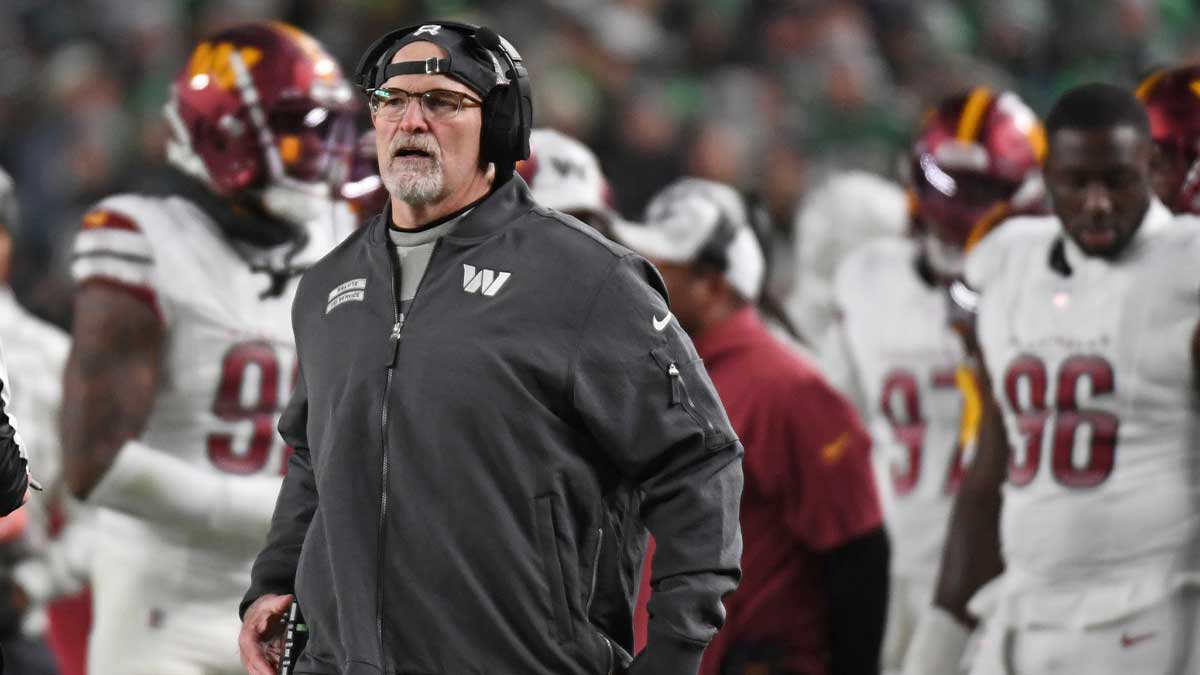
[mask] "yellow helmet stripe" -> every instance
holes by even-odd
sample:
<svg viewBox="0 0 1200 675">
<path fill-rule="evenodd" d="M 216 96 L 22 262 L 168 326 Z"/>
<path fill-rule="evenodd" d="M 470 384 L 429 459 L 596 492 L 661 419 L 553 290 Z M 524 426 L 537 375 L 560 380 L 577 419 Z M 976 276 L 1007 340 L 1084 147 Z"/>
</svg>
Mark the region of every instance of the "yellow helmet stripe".
<svg viewBox="0 0 1200 675">
<path fill-rule="evenodd" d="M 973 226 L 963 247 L 964 252 L 970 250 L 977 244 L 998 224 L 1010 214 L 1010 204 L 1006 201 L 1002 201 L 995 204 L 985 212 Z"/>
<path fill-rule="evenodd" d="M 1144 80 L 1135 90 L 1135 96 L 1140 100 L 1144 101 L 1151 92 L 1169 71 L 1164 69 L 1152 74 Z"/>
<path fill-rule="evenodd" d="M 967 143 L 975 142 L 981 127 L 984 113 L 992 99 L 991 91 L 985 87 L 980 87 L 975 89 L 969 94 L 961 115 L 956 136 L 958 140 Z"/>
<path fill-rule="evenodd" d="M 964 449 L 972 446 L 978 437 L 981 424 L 983 407 L 982 389 L 978 380 L 971 368 L 964 365 L 959 365 L 955 373 L 956 384 L 962 396 L 962 408 L 960 420 L 959 439 L 960 447 Z"/>
</svg>

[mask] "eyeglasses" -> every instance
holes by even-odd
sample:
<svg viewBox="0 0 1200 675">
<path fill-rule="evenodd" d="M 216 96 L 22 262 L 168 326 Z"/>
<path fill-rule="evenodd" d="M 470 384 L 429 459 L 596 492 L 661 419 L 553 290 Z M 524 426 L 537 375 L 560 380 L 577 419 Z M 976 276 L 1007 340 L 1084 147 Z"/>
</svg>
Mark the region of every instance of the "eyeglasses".
<svg viewBox="0 0 1200 675">
<path fill-rule="evenodd" d="M 411 92 L 396 88 L 379 88 L 371 91 L 369 101 L 370 112 L 373 117 L 393 122 L 401 121 L 412 99 L 419 98 L 422 111 L 427 118 L 435 120 L 445 120 L 455 117 L 463 108 L 480 107 L 483 102 L 472 98 L 461 92 L 442 89 L 433 89 L 422 92 Z"/>
</svg>

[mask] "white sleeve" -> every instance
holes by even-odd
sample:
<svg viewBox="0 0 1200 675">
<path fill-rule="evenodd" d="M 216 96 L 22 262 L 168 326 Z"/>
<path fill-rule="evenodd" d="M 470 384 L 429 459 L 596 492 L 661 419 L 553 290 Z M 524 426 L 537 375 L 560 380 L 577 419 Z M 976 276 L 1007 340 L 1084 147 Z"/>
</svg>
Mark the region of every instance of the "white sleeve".
<svg viewBox="0 0 1200 675">
<path fill-rule="evenodd" d="M 14 580 L 25 592 L 34 606 L 43 606 L 61 598 L 79 593 L 88 581 L 89 567 L 98 525 L 94 509 L 79 506 L 71 510 L 71 516 L 59 536 L 48 543 L 37 555 L 23 560 L 14 567 L 12 574 Z"/>
<path fill-rule="evenodd" d="M 137 441 L 128 441 L 118 452 L 116 459 L 89 496 L 86 503 L 110 508 L 150 521 L 220 537 L 238 537 L 256 541 L 265 540 L 282 480 L 281 476 L 249 476 L 221 474 L 195 466 L 170 454 L 157 450 Z"/>
<path fill-rule="evenodd" d="M 970 636 L 970 631 L 945 610 L 936 606 L 930 606 L 923 612 L 912 638 L 904 660 L 903 675 L 954 675 L 964 671 L 962 663 Z"/>
<path fill-rule="evenodd" d="M 151 241 L 146 232 L 146 221 L 155 217 L 154 213 L 144 204 L 146 200 L 130 196 L 118 196 L 102 201 L 84 216 L 81 229 L 75 239 L 70 273 L 77 284 L 98 282 L 121 288 L 149 305 L 161 319 L 165 319 L 164 308 L 158 290 L 156 263 Z"/>
</svg>

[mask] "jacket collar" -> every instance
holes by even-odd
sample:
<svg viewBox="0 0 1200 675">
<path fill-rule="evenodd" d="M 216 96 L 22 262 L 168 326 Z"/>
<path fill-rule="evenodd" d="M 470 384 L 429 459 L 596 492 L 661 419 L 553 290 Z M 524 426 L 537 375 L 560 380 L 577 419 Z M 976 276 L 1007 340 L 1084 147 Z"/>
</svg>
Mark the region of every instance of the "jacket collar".
<svg viewBox="0 0 1200 675">
<path fill-rule="evenodd" d="M 506 227 L 515 219 L 532 209 L 535 205 L 527 185 L 519 175 L 514 174 L 510 179 L 495 188 L 469 212 L 465 214 L 457 225 L 452 235 L 447 235 L 447 239 L 464 240 L 481 239 L 491 236 Z M 388 245 L 390 240 L 387 234 L 391 206 L 389 201 L 384 207 L 383 211 L 368 223 L 369 239 L 377 245 Z"/>
</svg>

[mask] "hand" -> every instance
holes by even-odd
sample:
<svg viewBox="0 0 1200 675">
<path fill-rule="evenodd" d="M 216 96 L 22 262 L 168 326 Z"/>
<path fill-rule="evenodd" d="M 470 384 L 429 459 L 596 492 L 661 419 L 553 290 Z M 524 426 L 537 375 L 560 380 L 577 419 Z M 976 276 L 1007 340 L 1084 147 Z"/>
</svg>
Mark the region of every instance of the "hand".
<svg viewBox="0 0 1200 675">
<path fill-rule="evenodd" d="M 287 613 L 295 596 L 285 595 L 266 594 L 258 598 L 247 608 L 243 620 L 243 624 L 238 640 L 241 659 L 248 675 L 275 675 L 282 657 Z"/>
</svg>

